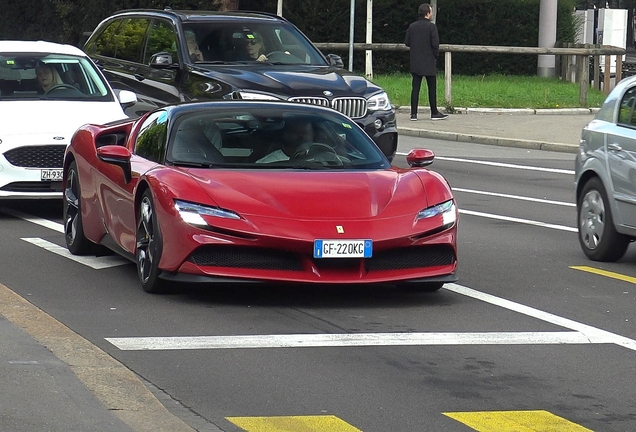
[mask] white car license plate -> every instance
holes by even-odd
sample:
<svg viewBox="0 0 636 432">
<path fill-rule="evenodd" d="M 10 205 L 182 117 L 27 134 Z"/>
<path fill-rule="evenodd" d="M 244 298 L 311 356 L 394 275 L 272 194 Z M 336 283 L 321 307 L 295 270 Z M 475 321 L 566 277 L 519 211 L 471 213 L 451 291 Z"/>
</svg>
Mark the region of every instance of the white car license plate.
<svg viewBox="0 0 636 432">
<path fill-rule="evenodd" d="M 41 170 L 41 180 L 46 181 L 62 181 L 63 175 L 63 170 L 59 169 L 45 169 Z"/>
<path fill-rule="evenodd" d="M 372 256 L 372 240 L 314 240 L 314 258 L 368 258 Z"/>
</svg>

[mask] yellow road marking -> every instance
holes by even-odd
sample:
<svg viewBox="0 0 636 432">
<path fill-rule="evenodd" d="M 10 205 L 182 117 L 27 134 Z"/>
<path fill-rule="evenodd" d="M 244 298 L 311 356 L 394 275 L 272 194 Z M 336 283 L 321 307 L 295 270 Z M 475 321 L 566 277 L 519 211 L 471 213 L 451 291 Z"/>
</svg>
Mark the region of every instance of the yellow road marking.
<svg viewBox="0 0 636 432">
<path fill-rule="evenodd" d="M 476 412 L 449 412 L 443 414 L 456 420 L 466 425 L 479 432 L 593 432 L 586 428 L 543 410 L 531 410 L 529 411 L 498 411 Z"/>
<path fill-rule="evenodd" d="M 360 430 L 350 425 L 337 417 L 330 415 L 321 415 L 319 416 L 283 416 L 261 417 L 227 417 L 228 420 L 248 432 L 363 432 Z"/>
<path fill-rule="evenodd" d="M 636 284 L 636 277 L 629 276 L 618 273 L 602 270 L 587 266 L 570 266 L 570 268 L 595 274 L 611 278 L 620 280 L 634 284 Z"/>
</svg>

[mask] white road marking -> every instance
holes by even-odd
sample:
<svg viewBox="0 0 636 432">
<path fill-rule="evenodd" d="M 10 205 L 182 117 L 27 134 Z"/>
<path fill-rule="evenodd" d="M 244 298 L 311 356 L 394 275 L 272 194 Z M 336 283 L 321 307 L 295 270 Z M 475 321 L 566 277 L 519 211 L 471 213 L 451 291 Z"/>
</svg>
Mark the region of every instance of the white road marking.
<svg viewBox="0 0 636 432">
<path fill-rule="evenodd" d="M 456 162 L 469 163 L 474 164 L 516 169 L 532 171 L 537 171 L 571 175 L 575 174 L 574 170 L 561 169 L 522 165 L 476 160 L 466 159 L 451 157 L 435 156 L 435 159 Z M 408 153 L 397 152 L 398 155 L 406 156 Z"/>
<path fill-rule="evenodd" d="M 499 215 L 492 214 L 468 210 L 463 209 L 459 209 L 459 214 L 464 214 L 499 220 L 507 221 L 542 227 L 571 232 L 578 232 L 577 228 L 562 225 L 546 223 L 538 221 L 531 220 Z"/>
<path fill-rule="evenodd" d="M 564 332 L 497 332 L 475 333 L 376 333 L 257 335 L 170 337 L 138 337 L 106 338 L 104 339 L 121 350 L 166 350 L 211 349 L 266 348 L 370 346 L 409 346 L 432 345 L 474 345 L 478 344 L 497 345 L 526 344 L 615 344 L 636 351 L 636 340 L 631 339 L 566 318 L 456 284 L 452 283 L 443 286 L 446 290 L 478 300 L 571 330 Z"/>
<path fill-rule="evenodd" d="M 489 333 L 371 333 L 349 334 L 302 334 L 268 335 L 210 336 L 176 337 L 105 338 L 121 350 L 172 350 L 197 349 L 276 348 L 321 347 L 369 346 L 412 346 L 435 345 L 497 345 L 520 344 L 581 344 L 592 343 L 580 332 L 505 332 L 499 333 L 491 332 Z"/>
<path fill-rule="evenodd" d="M 64 233 L 64 229 L 62 224 L 51 221 L 33 216 L 19 211 L 2 207 L 0 210 L 1 212 L 24 220 L 33 223 L 50 229 L 57 232 Z"/>
<path fill-rule="evenodd" d="M 482 195 L 490 196 L 513 199 L 532 202 L 555 205 L 572 207 L 576 207 L 575 203 L 566 202 L 551 200 L 528 197 L 516 195 L 507 194 L 491 192 L 469 189 L 453 187 L 452 190 L 454 191 Z"/>
<path fill-rule="evenodd" d="M 123 265 L 131 262 L 122 257 L 114 255 L 103 256 L 99 257 L 95 256 L 77 256 L 73 255 L 65 248 L 40 238 L 22 238 L 22 240 L 61 256 L 90 267 L 94 269 L 103 269 Z"/>
<path fill-rule="evenodd" d="M 510 310 L 562 327 L 578 332 L 582 334 L 589 339 L 591 343 L 613 343 L 628 348 L 632 350 L 636 350 L 636 340 L 631 339 L 603 330 L 534 308 L 459 285 L 451 283 L 444 285 L 444 289 Z"/>
</svg>

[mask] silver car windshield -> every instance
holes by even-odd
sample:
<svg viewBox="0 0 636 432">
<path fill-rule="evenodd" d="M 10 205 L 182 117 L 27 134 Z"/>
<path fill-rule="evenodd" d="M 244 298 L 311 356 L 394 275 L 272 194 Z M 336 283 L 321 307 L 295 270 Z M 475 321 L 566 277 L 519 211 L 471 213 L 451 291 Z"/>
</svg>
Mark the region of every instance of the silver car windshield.
<svg viewBox="0 0 636 432">
<path fill-rule="evenodd" d="M 69 100 L 112 101 L 113 97 L 108 88 L 92 63 L 86 58 L 74 56 L 57 54 L 25 53 L 0 53 L 0 100 L 38 100 L 42 99 L 53 100 Z"/>
</svg>

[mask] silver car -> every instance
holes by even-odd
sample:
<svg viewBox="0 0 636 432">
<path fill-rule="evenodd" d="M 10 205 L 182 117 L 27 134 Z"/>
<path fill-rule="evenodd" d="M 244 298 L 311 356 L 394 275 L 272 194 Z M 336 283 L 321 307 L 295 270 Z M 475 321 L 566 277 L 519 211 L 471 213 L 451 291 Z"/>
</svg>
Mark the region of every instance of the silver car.
<svg viewBox="0 0 636 432">
<path fill-rule="evenodd" d="M 630 242 L 636 239 L 636 75 L 618 83 L 608 96 L 596 117 L 583 129 L 580 144 L 575 163 L 575 178 L 578 230 L 580 244 L 585 254 L 591 259 L 597 261 L 616 261 L 624 255 Z"/>
</svg>

